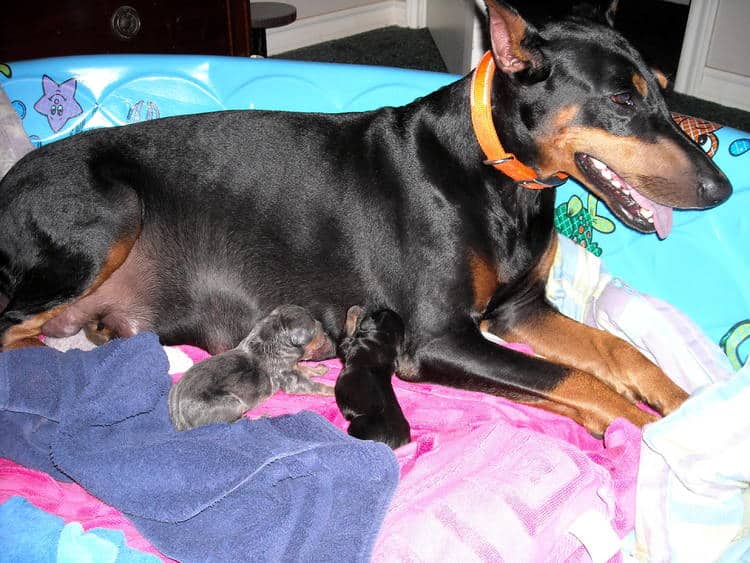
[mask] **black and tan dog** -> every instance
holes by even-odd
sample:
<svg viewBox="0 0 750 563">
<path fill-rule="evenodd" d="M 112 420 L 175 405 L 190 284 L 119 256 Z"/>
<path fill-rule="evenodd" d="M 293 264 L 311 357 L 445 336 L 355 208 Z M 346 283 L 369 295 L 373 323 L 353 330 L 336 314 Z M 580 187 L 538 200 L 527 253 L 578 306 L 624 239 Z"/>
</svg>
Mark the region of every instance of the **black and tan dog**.
<svg viewBox="0 0 750 563">
<path fill-rule="evenodd" d="M 320 324 L 303 308 L 292 304 L 276 307 L 272 313 L 258 322 L 247 337 L 235 348 L 197 363 L 171 388 L 168 401 L 170 417 L 177 431 L 221 421 L 231 422 L 240 418 L 242 414 L 280 390 L 293 394 L 334 395 L 334 388 L 311 380 L 311 376 L 325 373 L 325 366 L 313 367 L 298 363 L 303 360 L 333 353 L 333 345 Z"/>
<path fill-rule="evenodd" d="M 176 117 L 80 134 L 31 152 L 12 169 L 0 185 L 0 291 L 8 302 L 0 318 L 3 349 L 36 344 L 40 333 L 58 336 L 74 333 L 93 319 L 122 336 L 153 329 L 165 343 L 193 343 L 216 353 L 233 348 L 276 304 L 294 302 L 306 307 L 331 335 L 340 335 L 348 306 L 361 302 L 390 308 L 400 316 L 406 328 L 397 374 L 406 380 L 433 382 L 505 396 L 570 416 L 598 435 L 617 416 L 642 425 L 653 419 L 634 404 L 641 400 L 664 414 L 678 407 L 687 396 L 662 371 L 625 342 L 562 317 L 544 298 L 544 285 L 555 250 L 554 189 L 538 189 L 559 183 L 565 171 L 576 177 L 627 225 L 645 233 L 669 234 L 672 208 L 708 208 L 725 201 L 732 191 L 727 178 L 673 122 L 660 92 L 660 79 L 621 35 L 607 25 L 577 15 L 536 29 L 504 2 L 487 0 L 492 51 L 475 73 L 405 106 L 338 115 L 243 111 Z M 482 337 L 480 327 L 509 340 L 528 342 L 541 357 L 531 357 L 494 345 Z M 409 437 L 399 430 L 392 443 Z"/>
<path fill-rule="evenodd" d="M 402 347 L 404 335 L 404 324 L 396 313 L 388 309 L 366 310 L 354 305 L 348 311 L 344 330 L 345 335 L 339 344 L 337 352 L 345 365 L 335 383 L 335 394 L 338 405 L 345 419 L 349 421 L 348 433 L 358 438 L 382 441 L 395 448 L 410 440 L 410 427 L 399 405 L 390 382 Z"/>
</svg>

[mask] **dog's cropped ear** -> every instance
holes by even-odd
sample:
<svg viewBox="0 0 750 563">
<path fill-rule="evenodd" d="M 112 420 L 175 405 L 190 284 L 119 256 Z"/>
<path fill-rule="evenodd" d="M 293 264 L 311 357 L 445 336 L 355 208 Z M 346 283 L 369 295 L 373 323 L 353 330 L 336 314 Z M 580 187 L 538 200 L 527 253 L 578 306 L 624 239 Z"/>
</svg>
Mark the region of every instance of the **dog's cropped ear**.
<svg viewBox="0 0 750 563">
<path fill-rule="evenodd" d="M 539 48 L 541 39 L 536 29 L 521 17 L 515 9 L 498 0 L 486 0 L 489 26 L 489 32 L 492 48 L 493 57 L 498 68 L 506 74 L 525 78 L 528 81 L 537 81 L 546 78 L 548 71 L 544 56 Z"/>
<path fill-rule="evenodd" d="M 587 0 L 574 3 L 572 7 L 572 14 L 583 17 L 606 24 L 613 28 L 619 0 Z"/>
</svg>

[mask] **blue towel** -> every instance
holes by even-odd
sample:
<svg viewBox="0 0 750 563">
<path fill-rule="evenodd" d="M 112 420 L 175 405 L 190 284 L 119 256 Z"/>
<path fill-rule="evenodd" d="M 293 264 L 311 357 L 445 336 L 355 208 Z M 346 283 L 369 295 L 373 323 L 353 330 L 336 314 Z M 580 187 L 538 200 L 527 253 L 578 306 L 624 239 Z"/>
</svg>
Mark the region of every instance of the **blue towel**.
<svg viewBox="0 0 750 563">
<path fill-rule="evenodd" d="M 48 513 L 36 507 L 21 497 L 12 497 L 0 505 L 0 563 L 78 563 L 82 561 L 93 563 L 160 563 L 160 559 L 153 555 L 141 552 L 128 547 L 125 542 L 125 535 L 120 531 L 97 527 L 85 532 L 77 521 L 65 524 L 62 518 Z"/>
<path fill-rule="evenodd" d="M 124 512 L 144 535 L 167 556 L 184 561 L 306 561 L 321 560 L 366 561 L 396 485 L 399 469 L 392 451 L 384 444 L 358 441 L 341 432 L 317 414 L 304 412 L 289 416 L 215 424 L 181 432 L 174 431 L 168 415 L 166 398 L 170 384 L 165 355 L 154 334 L 146 334 L 114 341 L 90 352 L 29 349 L 0 353 L 0 423 L 14 435 L 0 437 L 0 454 L 23 464 L 74 480 L 100 499 Z"/>
</svg>

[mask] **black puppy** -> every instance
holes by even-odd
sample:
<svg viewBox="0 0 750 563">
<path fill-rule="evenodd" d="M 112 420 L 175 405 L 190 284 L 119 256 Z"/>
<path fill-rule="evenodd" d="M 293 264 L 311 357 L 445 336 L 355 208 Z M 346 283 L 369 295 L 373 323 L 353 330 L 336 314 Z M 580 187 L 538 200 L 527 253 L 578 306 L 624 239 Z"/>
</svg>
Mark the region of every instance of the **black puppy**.
<svg viewBox="0 0 750 563">
<path fill-rule="evenodd" d="M 333 395 L 333 387 L 309 380 L 311 376 L 324 374 L 327 368 L 299 365 L 298 362 L 322 353 L 329 353 L 332 346 L 321 325 L 303 307 L 286 305 L 277 308 L 269 315 L 257 323 L 250 334 L 234 349 L 212 357 L 193 366 L 172 388 L 169 394 L 169 413 L 175 428 L 181 430 L 215 422 L 237 420 L 242 414 L 279 390 L 292 394 L 310 394 Z"/>
<path fill-rule="evenodd" d="M 338 353 L 345 365 L 335 385 L 335 393 L 338 405 L 345 418 L 351 422 L 347 432 L 354 437 L 385 442 L 394 449 L 410 441 L 409 425 L 396 399 L 391 382 L 404 337 L 404 324 L 396 313 L 388 309 L 366 311 L 355 305 L 348 310 L 345 328 L 346 335 L 339 345 Z"/>
</svg>

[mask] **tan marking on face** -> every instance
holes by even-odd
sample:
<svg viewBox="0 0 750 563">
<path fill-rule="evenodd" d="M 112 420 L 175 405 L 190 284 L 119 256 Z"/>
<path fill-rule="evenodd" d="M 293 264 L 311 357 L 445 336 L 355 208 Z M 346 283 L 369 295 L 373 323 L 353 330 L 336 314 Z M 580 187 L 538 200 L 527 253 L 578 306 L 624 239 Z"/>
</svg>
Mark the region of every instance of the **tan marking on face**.
<svg viewBox="0 0 750 563">
<path fill-rule="evenodd" d="M 663 72 L 657 69 L 652 69 L 655 78 L 659 86 L 662 90 L 666 90 L 669 85 L 669 80 Z"/>
<path fill-rule="evenodd" d="M 472 287 L 474 298 L 474 310 L 480 312 L 484 311 L 492 296 L 499 286 L 499 280 L 497 272 L 493 264 L 486 258 L 477 254 L 472 252 L 469 257 L 469 263 Z"/>
<path fill-rule="evenodd" d="M 33 346 L 41 344 L 38 338 L 42 331 L 42 326 L 48 321 L 65 311 L 72 303 L 59 305 L 47 311 L 43 312 L 9 328 L 2 337 L 2 349 L 7 350 Z M 126 259 L 139 233 L 116 242 L 110 249 L 103 265 L 93 283 L 76 301 L 82 299 L 99 288 Z"/>
<path fill-rule="evenodd" d="M 333 343 L 324 330 L 320 322 L 316 321 L 312 339 L 304 348 L 302 360 L 319 360 L 327 358 L 333 353 L 334 349 Z"/>
<path fill-rule="evenodd" d="M 642 98 L 646 98 L 648 94 L 648 87 L 646 79 L 641 75 L 636 73 L 632 77 L 632 82 L 637 91 L 641 96 Z"/>
<path fill-rule="evenodd" d="M 675 141 L 661 137 L 657 142 L 649 143 L 635 136 L 618 136 L 597 128 L 572 125 L 554 128 L 536 143 L 540 152 L 539 171 L 543 177 L 559 170 L 568 172 L 580 181 L 595 194 L 608 202 L 608 194 L 604 194 L 581 173 L 575 161 L 575 154 L 579 152 L 588 154 L 603 162 L 644 195 L 660 203 L 674 207 L 700 205 L 696 191 L 689 188 L 696 184 L 693 165 L 686 154 Z"/>
</svg>

